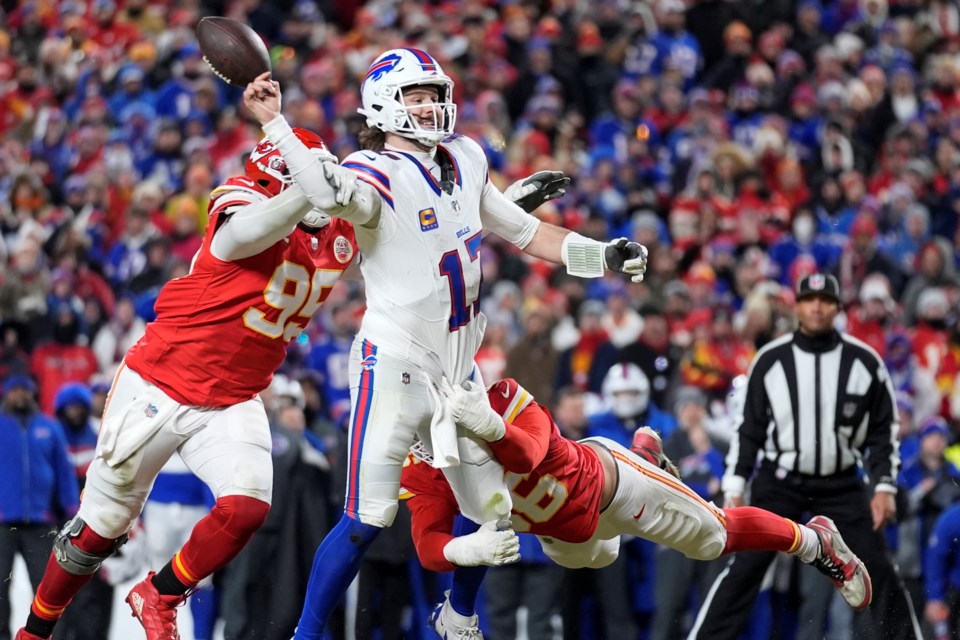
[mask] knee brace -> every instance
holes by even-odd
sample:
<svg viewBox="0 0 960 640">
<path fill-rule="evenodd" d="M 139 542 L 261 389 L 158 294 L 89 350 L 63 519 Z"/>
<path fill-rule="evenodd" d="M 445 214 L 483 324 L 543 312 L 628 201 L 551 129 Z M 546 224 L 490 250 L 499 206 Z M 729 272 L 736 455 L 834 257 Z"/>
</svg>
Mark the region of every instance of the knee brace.
<svg viewBox="0 0 960 640">
<path fill-rule="evenodd" d="M 128 533 L 114 540 L 109 548 L 102 552 L 93 552 L 82 549 L 75 544 L 73 539 L 79 537 L 88 525 L 78 516 L 70 520 L 58 534 L 54 542 L 53 550 L 58 564 L 67 572 L 73 575 L 88 575 L 96 572 L 104 560 L 114 554 L 128 539 Z"/>
</svg>

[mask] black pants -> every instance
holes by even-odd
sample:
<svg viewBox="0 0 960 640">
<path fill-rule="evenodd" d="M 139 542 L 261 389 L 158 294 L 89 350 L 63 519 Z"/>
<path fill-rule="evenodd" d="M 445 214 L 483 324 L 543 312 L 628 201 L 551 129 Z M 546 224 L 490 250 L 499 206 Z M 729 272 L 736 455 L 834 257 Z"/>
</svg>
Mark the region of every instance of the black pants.
<svg viewBox="0 0 960 640">
<path fill-rule="evenodd" d="M 882 533 L 873 531 L 868 493 L 860 480 L 852 473 L 823 478 L 787 474 L 781 478 L 769 466 L 763 465 L 752 483 L 752 505 L 802 523 L 813 515 L 824 515 L 833 519 L 847 545 L 865 564 L 872 578 L 873 602 L 868 610 L 871 615 L 861 614 L 855 617 L 854 638 L 866 640 L 899 640 L 914 638 L 915 617 L 908 596 L 890 562 Z M 740 552 L 730 557 L 726 567 L 714 583 L 712 598 L 704 605 L 708 608 L 699 618 L 695 633 L 690 636 L 690 640 L 734 640 L 748 619 L 764 574 L 775 556 L 775 552 Z M 824 577 L 824 589 L 833 588 L 832 584 Z"/>
<path fill-rule="evenodd" d="M 105 581 L 98 572 L 74 597 L 54 631 L 53 640 L 101 640 L 108 637 L 112 619 L 114 588 Z"/>
<path fill-rule="evenodd" d="M 25 561 L 30 581 L 35 592 L 42 578 L 48 558 L 51 552 L 56 530 L 53 525 L 38 525 L 2 524 L 0 528 L 0 584 L 0 640 L 10 640 L 11 632 L 9 625 L 11 610 L 9 594 L 10 582 L 9 577 L 12 573 L 15 558 L 18 553 Z"/>
</svg>

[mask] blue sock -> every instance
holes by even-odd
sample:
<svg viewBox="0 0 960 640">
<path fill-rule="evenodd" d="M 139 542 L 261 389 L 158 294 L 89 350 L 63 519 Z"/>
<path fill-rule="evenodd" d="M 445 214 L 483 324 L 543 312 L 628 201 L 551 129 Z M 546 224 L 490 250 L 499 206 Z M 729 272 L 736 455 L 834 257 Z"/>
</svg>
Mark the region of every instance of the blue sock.
<svg viewBox="0 0 960 640">
<path fill-rule="evenodd" d="M 326 621 L 332 611 L 339 603 L 350 584 L 357 574 L 364 554 L 380 532 L 382 528 L 364 524 L 344 514 L 338 524 L 327 535 L 316 552 L 308 584 L 304 605 L 295 636 L 295 640 L 321 640 Z"/>
<path fill-rule="evenodd" d="M 193 618 L 194 634 L 195 640 L 212 640 L 214 628 L 217 618 L 217 603 L 216 592 L 213 587 L 205 587 L 192 594 L 189 601 L 191 613 Z"/>
<path fill-rule="evenodd" d="M 475 567 L 458 567 L 454 572 L 452 585 L 449 596 L 450 604 L 454 611 L 465 616 L 471 616 L 475 614 L 475 603 L 484 577 L 489 567 L 483 566 Z M 463 517 L 459 517 L 455 529 L 455 535 L 459 536 L 471 534 L 479 529 L 479 525 Z"/>
</svg>

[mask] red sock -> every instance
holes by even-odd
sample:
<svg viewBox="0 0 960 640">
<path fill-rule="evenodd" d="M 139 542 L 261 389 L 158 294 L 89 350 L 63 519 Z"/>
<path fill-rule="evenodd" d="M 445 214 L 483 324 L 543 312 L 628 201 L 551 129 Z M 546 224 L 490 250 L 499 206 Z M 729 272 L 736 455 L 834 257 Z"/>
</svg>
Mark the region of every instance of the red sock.
<svg viewBox="0 0 960 640">
<path fill-rule="evenodd" d="M 50 554 L 43 578 L 31 606 L 31 612 L 43 620 L 54 621 L 59 619 L 67 606 L 81 587 L 91 579 L 93 574 L 77 575 L 67 572 L 57 561 L 54 553 Z M 88 553 L 97 554 L 105 553 L 113 547 L 115 541 L 103 537 L 95 533 L 89 526 L 85 526 L 77 537 L 72 539 L 72 543 L 78 548 Z"/>
<path fill-rule="evenodd" d="M 726 517 L 727 540 L 724 554 L 742 551 L 777 551 L 790 553 L 796 551 L 801 541 L 801 533 L 798 525 L 790 520 L 756 507 L 739 507 L 722 510 Z"/>
<path fill-rule="evenodd" d="M 190 589 L 204 578 L 229 563 L 247 543 L 252 535 L 263 523 L 269 510 L 269 503 L 245 496 L 232 495 L 218 499 L 212 511 L 196 524 L 187 542 L 174 557 L 171 564 L 176 578 Z"/>
</svg>

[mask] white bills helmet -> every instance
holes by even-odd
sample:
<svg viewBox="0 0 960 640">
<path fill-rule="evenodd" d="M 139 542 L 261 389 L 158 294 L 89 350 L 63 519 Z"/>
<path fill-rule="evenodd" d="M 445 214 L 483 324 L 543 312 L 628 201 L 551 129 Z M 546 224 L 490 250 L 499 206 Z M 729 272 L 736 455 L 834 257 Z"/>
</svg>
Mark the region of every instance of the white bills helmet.
<svg viewBox="0 0 960 640">
<path fill-rule="evenodd" d="M 386 51 L 373 61 L 361 85 L 362 108 L 357 111 L 365 117 L 367 125 L 414 140 L 428 146 L 434 146 L 453 133 L 456 117 L 456 106 L 453 102 L 453 80 L 445 74 L 437 61 L 427 53 L 415 48 L 403 48 Z M 423 85 L 437 86 L 439 97 L 435 110 L 435 128 L 425 129 L 414 119 L 409 116 L 409 111 L 414 107 L 404 104 L 403 89 Z"/>
<path fill-rule="evenodd" d="M 648 377 L 637 365 L 630 363 L 623 363 L 613 366 L 607 373 L 602 385 L 602 394 L 607 405 L 616 416 L 622 418 L 631 418 L 639 415 L 646 411 L 650 400 L 650 385 Z"/>
</svg>

